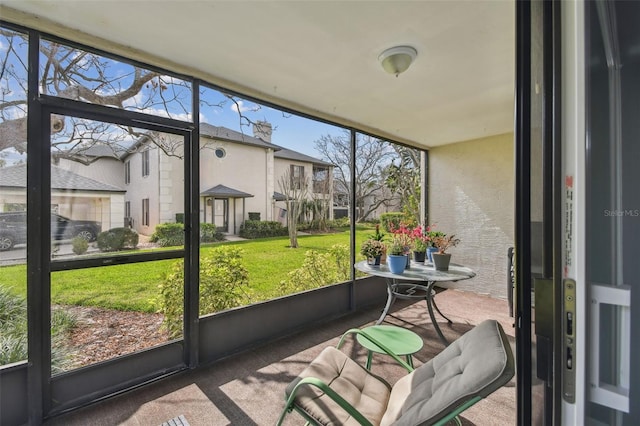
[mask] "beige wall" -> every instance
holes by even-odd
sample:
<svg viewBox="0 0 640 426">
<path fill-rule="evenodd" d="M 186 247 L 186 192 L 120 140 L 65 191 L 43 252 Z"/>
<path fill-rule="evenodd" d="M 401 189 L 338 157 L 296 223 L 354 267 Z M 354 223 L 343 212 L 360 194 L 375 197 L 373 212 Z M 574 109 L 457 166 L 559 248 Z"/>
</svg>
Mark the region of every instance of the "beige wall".
<svg viewBox="0 0 640 426">
<path fill-rule="evenodd" d="M 260 212 L 262 221 L 271 216 L 273 191 L 267 179 L 267 171 L 273 167 L 272 151 L 257 147 L 222 141 L 215 141 L 203 138 L 201 143 L 206 145 L 200 152 L 200 192 L 207 190 L 219 184 L 254 195 L 245 199 L 245 208 L 243 217 L 242 199 L 237 199 L 235 213 L 235 226 L 237 231 L 249 212 Z M 231 198 L 229 212 L 229 231 L 233 233 L 234 219 L 233 199 Z M 222 159 L 215 157 L 214 149 L 220 147 L 226 151 L 226 156 Z M 204 219 L 204 205 L 201 197 L 200 214 L 200 220 Z M 211 221 L 211 217 L 207 217 L 207 222 Z"/>
<path fill-rule="evenodd" d="M 63 158 L 60 159 L 58 166 L 63 169 L 71 171 L 79 175 L 122 189 L 124 188 L 124 175 L 122 163 L 120 160 L 113 158 L 107 158 L 103 157 L 98 159 L 87 166 L 79 162 Z"/>
<path fill-rule="evenodd" d="M 451 250 L 453 262 L 463 264 L 473 269 L 477 275 L 472 279 L 453 284 L 453 287 L 506 299 L 507 265 L 507 249 L 513 245 L 514 231 L 514 189 L 515 179 L 513 137 L 512 133 L 432 148 L 429 153 L 429 221 L 436 224 L 436 229 L 461 238 L 461 243 Z"/>
</svg>

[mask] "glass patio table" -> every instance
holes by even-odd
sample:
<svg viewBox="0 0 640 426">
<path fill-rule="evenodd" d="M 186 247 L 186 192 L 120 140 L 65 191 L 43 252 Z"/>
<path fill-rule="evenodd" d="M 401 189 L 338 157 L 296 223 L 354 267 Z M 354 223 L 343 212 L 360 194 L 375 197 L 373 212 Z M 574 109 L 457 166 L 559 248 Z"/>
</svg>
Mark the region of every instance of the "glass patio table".
<svg viewBox="0 0 640 426">
<path fill-rule="evenodd" d="M 430 319 L 440 339 L 447 346 L 448 342 L 435 319 L 434 309 L 451 324 L 453 322 L 442 313 L 433 299 L 434 287 L 437 282 L 449 281 L 453 282 L 468 279 L 475 276 L 475 272 L 469 268 L 456 264 L 450 264 L 448 271 L 437 271 L 432 264 L 411 261 L 410 268 L 405 270 L 402 274 L 391 273 L 387 265 L 383 264 L 377 266 L 371 265 L 365 260 L 359 262 L 354 265 L 356 269 L 370 275 L 382 277 L 386 279 L 388 299 L 380 317 L 375 324 L 378 325 L 382 323 L 396 299 L 425 299 Z"/>
</svg>

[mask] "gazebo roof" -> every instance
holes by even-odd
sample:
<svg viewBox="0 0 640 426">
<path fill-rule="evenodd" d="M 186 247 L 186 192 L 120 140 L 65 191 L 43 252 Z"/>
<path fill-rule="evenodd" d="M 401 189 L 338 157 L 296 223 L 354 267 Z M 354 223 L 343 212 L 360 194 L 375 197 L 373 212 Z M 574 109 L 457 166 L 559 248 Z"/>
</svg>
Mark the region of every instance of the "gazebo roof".
<svg viewBox="0 0 640 426">
<path fill-rule="evenodd" d="M 229 198 L 247 198 L 254 197 L 254 195 L 235 189 L 219 184 L 200 193 L 200 195 L 209 196 Z"/>
</svg>

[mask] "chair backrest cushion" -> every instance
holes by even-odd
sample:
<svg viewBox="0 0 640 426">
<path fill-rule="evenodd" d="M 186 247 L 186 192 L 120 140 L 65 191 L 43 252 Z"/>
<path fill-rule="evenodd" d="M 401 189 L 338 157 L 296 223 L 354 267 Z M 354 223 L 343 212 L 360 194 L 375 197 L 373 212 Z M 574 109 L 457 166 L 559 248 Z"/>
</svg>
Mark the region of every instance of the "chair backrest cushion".
<svg viewBox="0 0 640 426">
<path fill-rule="evenodd" d="M 393 387 L 387 409 L 380 425 L 415 425 L 431 424 L 445 416 L 466 401 L 476 396 L 485 397 L 508 382 L 515 375 L 513 354 L 505 333 L 497 321 L 487 320 L 475 327 L 452 343 L 434 358 L 397 382 Z"/>
</svg>

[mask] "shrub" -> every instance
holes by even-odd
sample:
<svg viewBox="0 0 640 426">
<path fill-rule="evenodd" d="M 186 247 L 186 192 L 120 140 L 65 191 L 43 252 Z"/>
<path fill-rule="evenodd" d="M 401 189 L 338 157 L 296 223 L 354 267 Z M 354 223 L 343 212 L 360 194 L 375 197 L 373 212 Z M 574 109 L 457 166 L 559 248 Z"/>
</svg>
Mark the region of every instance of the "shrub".
<svg viewBox="0 0 640 426">
<path fill-rule="evenodd" d="M 332 229 L 347 228 L 350 226 L 350 221 L 348 217 L 344 217 L 336 219 L 327 221 L 327 226 Z"/>
<path fill-rule="evenodd" d="M 390 212 L 381 214 L 380 218 L 380 222 L 383 228 L 386 232 L 390 232 L 392 228 L 393 229 L 398 229 L 402 223 L 406 224 L 407 222 L 413 220 L 404 213 L 398 212 Z"/>
<path fill-rule="evenodd" d="M 280 282 L 277 296 L 287 295 L 293 293 L 312 289 L 336 283 L 345 281 L 350 279 L 350 271 L 349 250 L 346 245 L 338 244 L 334 244 L 327 253 L 322 253 L 312 250 L 306 251 L 303 265 L 299 268 L 289 272 L 288 279 Z"/>
<path fill-rule="evenodd" d="M 72 249 L 73 253 L 77 255 L 81 255 L 87 252 L 88 248 L 88 241 L 81 237 L 74 237 L 72 240 Z"/>
<path fill-rule="evenodd" d="M 218 228 L 215 224 L 207 223 L 200 223 L 200 242 L 204 243 L 221 241 L 225 241 L 224 235 Z"/>
<path fill-rule="evenodd" d="M 230 246 L 221 246 L 213 249 L 200 260 L 200 280 L 199 284 L 200 292 L 200 315 L 208 314 L 238 306 L 249 301 L 248 288 L 248 272 L 242 261 L 242 249 Z M 159 312 L 164 313 L 164 324 L 172 337 L 177 337 L 182 333 L 184 264 L 181 260 L 173 264 L 160 286 Z"/>
<path fill-rule="evenodd" d="M 0 284 L 0 366 L 19 361 L 26 360 L 28 356 L 27 349 L 27 305 L 25 299 L 10 292 Z M 59 372 L 69 363 L 71 351 L 65 345 L 65 336 L 76 324 L 76 319 L 68 313 L 62 309 L 54 309 L 52 313 L 52 353 L 52 372 Z"/>
<path fill-rule="evenodd" d="M 278 221 L 255 221 L 247 220 L 240 226 L 239 237 L 250 239 L 280 236 L 288 235 L 287 228 L 282 226 Z"/>
<path fill-rule="evenodd" d="M 180 223 L 165 223 L 157 225 L 150 241 L 156 242 L 163 247 L 184 245 L 184 225 Z"/>
<path fill-rule="evenodd" d="M 117 251 L 127 249 L 136 249 L 139 239 L 138 233 L 128 228 L 114 228 L 100 233 L 97 238 L 97 245 L 100 250 L 104 252 L 113 251 Z"/>
</svg>

